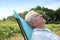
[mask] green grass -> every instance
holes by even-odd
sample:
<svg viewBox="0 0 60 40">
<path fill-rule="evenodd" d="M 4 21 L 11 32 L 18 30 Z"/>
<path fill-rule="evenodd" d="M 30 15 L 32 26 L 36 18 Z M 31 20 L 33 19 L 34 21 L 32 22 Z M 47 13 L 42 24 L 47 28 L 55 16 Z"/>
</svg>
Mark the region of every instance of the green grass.
<svg viewBox="0 0 60 40">
<path fill-rule="evenodd" d="M 3 38 L 8 38 L 16 35 L 17 34 L 21 33 L 17 23 L 16 22 L 8 21 L 0 21 L 0 40 L 5 39 Z"/>
<path fill-rule="evenodd" d="M 50 30 L 54 32 L 59 36 L 60 36 L 60 24 L 46 24 L 46 27 L 50 29 Z"/>
<path fill-rule="evenodd" d="M 6 20 L 8 21 L 0 21 L 0 40 L 2 40 L 6 38 L 10 38 L 14 36 L 17 36 L 17 34 L 20 34 L 19 36 L 21 36 L 21 31 L 20 30 L 17 23 L 10 20 L 11 21 Z M 58 35 L 60 36 L 60 24 L 46 24 L 47 29 L 48 28 L 54 32 Z"/>
</svg>

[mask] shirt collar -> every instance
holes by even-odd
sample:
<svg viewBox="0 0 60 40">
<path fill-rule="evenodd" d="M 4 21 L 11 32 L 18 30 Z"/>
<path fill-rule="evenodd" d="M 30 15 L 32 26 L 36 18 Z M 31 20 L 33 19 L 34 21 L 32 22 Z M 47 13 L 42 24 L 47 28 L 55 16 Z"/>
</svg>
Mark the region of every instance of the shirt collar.
<svg viewBox="0 0 60 40">
<path fill-rule="evenodd" d="M 34 31 L 52 31 L 47 28 L 42 29 L 38 28 L 35 28 Z"/>
</svg>

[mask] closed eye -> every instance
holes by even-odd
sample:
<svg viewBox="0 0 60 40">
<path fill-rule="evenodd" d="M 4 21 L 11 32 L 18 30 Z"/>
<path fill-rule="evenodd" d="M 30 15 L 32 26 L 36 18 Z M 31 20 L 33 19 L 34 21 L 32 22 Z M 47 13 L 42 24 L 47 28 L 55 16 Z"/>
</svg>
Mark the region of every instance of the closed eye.
<svg viewBox="0 0 60 40">
<path fill-rule="evenodd" d="M 40 16 L 38 15 L 38 14 L 34 16 L 36 17 Z"/>
</svg>

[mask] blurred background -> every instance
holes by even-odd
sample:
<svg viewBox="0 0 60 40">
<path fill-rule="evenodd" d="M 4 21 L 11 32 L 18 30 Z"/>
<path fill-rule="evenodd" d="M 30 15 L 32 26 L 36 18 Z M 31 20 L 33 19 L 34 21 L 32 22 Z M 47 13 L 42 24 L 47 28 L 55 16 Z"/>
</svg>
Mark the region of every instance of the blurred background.
<svg viewBox="0 0 60 40">
<path fill-rule="evenodd" d="M 59 36 L 60 36 L 60 0 L 0 0 L 0 40 L 24 40 L 24 39 L 19 28 L 19 26 L 13 14 L 15 13 L 13 11 L 15 10 L 18 14 L 19 15 L 24 19 L 26 14 L 31 10 L 33 10 L 38 13 L 43 15 L 43 17 L 47 20 L 46 25 L 46 27 L 50 29 L 50 30 L 54 32 Z"/>
</svg>

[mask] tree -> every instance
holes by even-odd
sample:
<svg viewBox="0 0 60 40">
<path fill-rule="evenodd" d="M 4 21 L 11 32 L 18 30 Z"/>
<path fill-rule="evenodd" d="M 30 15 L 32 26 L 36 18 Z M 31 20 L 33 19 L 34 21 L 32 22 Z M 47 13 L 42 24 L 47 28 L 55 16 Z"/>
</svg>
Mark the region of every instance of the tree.
<svg viewBox="0 0 60 40">
<path fill-rule="evenodd" d="M 54 15 L 56 23 L 60 23 L 60 8 L 59 8 L 55 11 Z"/>
<path fill-rule="evenodd" d="M 38 6 L 34 8 L 29 9 L 31 10 L 38 11 L 36 10 L 41 10 L 41 8 L 42 7 Z"/>
<path fill-rule="evenodd" d="M 5 19 L 7 18 L 3 18 L 3 21 L 7 20 Z"/>
</svg>

